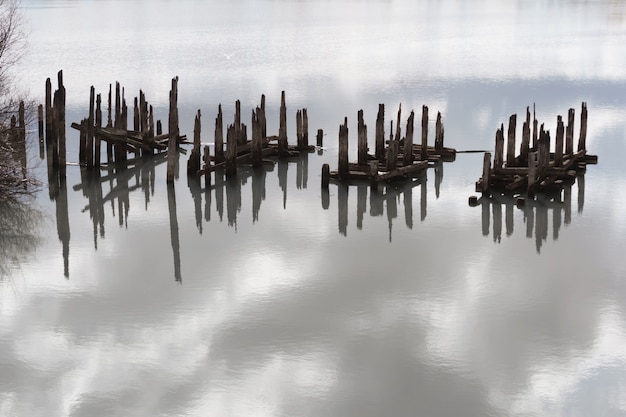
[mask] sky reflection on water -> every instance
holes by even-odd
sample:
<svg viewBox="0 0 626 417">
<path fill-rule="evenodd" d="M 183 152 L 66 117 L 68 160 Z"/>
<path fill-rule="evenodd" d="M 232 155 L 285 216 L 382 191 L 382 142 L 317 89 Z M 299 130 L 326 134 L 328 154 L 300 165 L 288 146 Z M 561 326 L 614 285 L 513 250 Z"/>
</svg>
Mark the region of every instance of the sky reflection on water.
<svg viewBox="0 0 626 417">
<path fill-rule="evenodd" d="M 626 24 L 622 2 L 440 2 L 376 1 L 138 2 L 30 2 L 24 6 L 33 30 L 22 76 L 34 95 L 41 98 L 45 79 L 63 68 L 68 96 L 68 122 L 84 117 L 90 84 L 105 92 L 112 81 L 121 80 L 130 98 L 141 88 L 164 121 L 170 77 L 180 75 L 181 131 L 191 132 L 194 112 L 203 109 L 203 141 L 209 142 L 218 102 L 223 104 L 226 120 L 231 120 L 234 100 L 241 99 L 244 113 L 267 94 L 269 131 L 277 131 L 280 90 L 287 92 L 289 138 L 295 138 L 294 109 L 308 107 L 311 132 L 324 128 L 326 151 L 260 171 L 242 169 L 235 180 L 215 182 L 209 193 L 181 176 L 169 190 L 158 159 L 96 181 L 70 166 L 66 187 L 54 201 L 44 190 L 37 198 L 48 220 L 41 228 L 41 242 L 11 278 L 0 281 L 0 415 L 190 415 L 339 415 L 552 415 L 618 415 L 626 412 L 626 300 L 624 248 L 626 194 L 621 158 L 626 150 L 626 55 L 621 53 Z M 537 117 L 554 131 L 557 116 L 585 101 L 589 104 L 588 147 L 600 160 L 555 202 L 538 202 L 519 209 L 503 198 L 470 208 L 467 201 L 481 172 L 482 154 L 461 154 L 412 183 L 371 192 L 367 187 L 331 185 L 327 196 L 319 187 L 322 163 L 336 166 L 337 125 L 348 115 L 352 142 L 359 108 L 372 127 L 378 103 L 386 103 L 388 121 L 399 105 L 409 111 L 425 104 L 443 114 L 447 145 L 461 150 L 492 149 L 495 129 L 511 115 L 537 103 Z M 72 145 L 67 159 L 76 161 L 79 153 Z M 98 30 L 90 22 L 99 15 Z"/>
</svg>

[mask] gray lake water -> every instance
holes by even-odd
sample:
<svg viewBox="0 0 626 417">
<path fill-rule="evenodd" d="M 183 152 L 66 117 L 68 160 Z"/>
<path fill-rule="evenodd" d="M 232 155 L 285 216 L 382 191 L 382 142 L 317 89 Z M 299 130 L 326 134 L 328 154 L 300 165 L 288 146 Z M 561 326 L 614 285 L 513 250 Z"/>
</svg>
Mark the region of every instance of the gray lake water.
<svg viewBox="0 0 626 417">
<path fill-rule="evenodd" d="M 235 100 L 241 100 L 245 123 L 265 93 L 269 133 L 277 133 L 281 90 L 286 91 L 289 141 L 295 143 L 295 109 L 308 108 L 311 141 L 318 127 L 325 130 L 325 150 L 263 170 L 241 169 L 236 180 L 217 182 L 209 192 L 186 181 L 186 155 L 180 157 L 180 173 L 172 193 L 166 186 L 165 167 L 159 160 L 90 181 L 76 164 L 68 167 L 67 186 L 52 199 L 32 126 L 32 164 L 45 183 L 33 207 L 16 214 L 20 235 L 3 238 L 0 285 L 0 416 L 626 416 L 626 171 L 626 3 L 617 0 L 565 1 L 260 0 L 256 1 L 23 1 L 29 44 L 16 71 L 21 88 L 43 103 L 45 80 L 63 69 L 67 93 L 68 161 L 78 162 L 78 134 L 68 125 L 87 116 L 90 85 L 106 97 L 110 83 L 121 82 L 130 103 L 142 88 L 157 117 L 166 121 L 170 80 L 178 75 L 181 132 L 192 138 L 195 111 L 202 109 L 202 141 L 211 143 L 218 103 L 223 105 L 225 122 L 232 122 Z M 521 209 L 504 196 L 471 208 L 467 202 L 482 171 L 482 153 L 464 153 L 406 184 L 370 191 L 366 185 L 331 186 L 327 196 L 320 189 L 321 165 L 337 166 L 337 127 L 348 117 L 352 159 L 356 159 L 356 115 L 363 108 L 372 150 L 377 104 L 385 103 L 387 124 L 402 104 L 403 126 L 410 111 L 429 105 L 431 142 L 436 112 L 442 112 L 446 145 L 460 150 L 493 150 L 495 129 L 535 103 L 538 120 L 555 133 L 556 117 L 575 107 L 577 136 L 582 101 L 589 109 L 587 148 L 600 159 L 554 202 L 541 197 Z"/>
</svg>

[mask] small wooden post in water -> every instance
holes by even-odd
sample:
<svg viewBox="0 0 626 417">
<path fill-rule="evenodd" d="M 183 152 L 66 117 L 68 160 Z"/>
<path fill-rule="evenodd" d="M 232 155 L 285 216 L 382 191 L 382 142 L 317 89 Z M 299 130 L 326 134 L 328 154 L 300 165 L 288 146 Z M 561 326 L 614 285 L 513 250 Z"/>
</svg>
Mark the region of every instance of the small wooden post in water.
<svg viewBox="0 0 626 417">
<path fill-rule="evenodd" d="M 528 160 L 528 154 L 530 147 L 530 113 L 528 105 L 526 111 L 526 118 L 522 128 L 522 140 L 520 148 L 520 162 L 524 165 Z"/>
<path fill-rule="evenodd" d="M 218 104 L 218 113 L 216 118 L 215 127 L 214 143 L 215 145 L 215 162 L 216 164 L 224 162 L 225 158 L 224 151 L 223 126 L 223 117 L 222 113 L 221 104 Z"/>
<path fill-rule="evenodd" d="M 236 175 L 237 167 L 236 163 L 237 151 L 237 134 L 236 129 L 234 125 L 229 125 L 227 129 L 227 145 L 226 149 L 225 172 L 227 177 Z"/>
<path fill-rule="evenodd" d="M 348 133 L 347 118 L 344 119 L 344 124 L 339 126 L 339 138 L 338 161 L 338 175 L 340 179 L 344 176 L 349 172 L 348 151 Z"/>
<path fill-rule="evenodd" d="M 99 169 L 101 164 L 101 139 L 99 134 L 95 135 L 94 150 L 94 164 L 97 169 Z M 99 133 L 102 127 L 102 119 L 101 98 L 101 94 L 97 94 L 96 99 L 96 108 L 95 119 L 96 129 Z"/>
<path fill-rule="evenodd" d="M 435 144 L 435 149 L 438 150 L 442 150 L 444 146 L 444 128 L 443 126 L 441 112 L 438 112 L 437 115 L 436 123 Z"/>
<path fill-rule="evenodd" d="M 380 160 L 384 160 L 385 156 L 385 150 L 384 117 L 384 104 L 379 104 L 379 106 L 376 123 L 375 154 L 376 159 Z"/>
<path fill-rule="evenodd" d="M 518 115 L 514 114 L 510 116 L 509 121 L 507 138 L 507 142 L 506 163 L 508 167 L 514 165 L 515 159 L 515 150 L 516 140 L 515 136 L 516 130 L 516 121 Z"/>
<path fill-rule="evenodd" d="M 587 123 L 587 103 L 583 101 L 581 111 L 581 122 L 578 146 L 578 151 L 582 151 L 586 150 Z"/>
<path fill-rule="evenodd" d="M 358 111 L 357 119 L 358 117 L 357 134 L 357 147 L 357 161 L 358 165 L 363 165 L 367 164 L 367 153 L 368 149 L 367 144 L 367 127 L 364 122 L 363 115 L 363 111 L 362 109 Z"/>
<path fill-rule="evenodd" d="M 555 167 L 561 167 L 563 164 L 563 159 L 564 137 L 564 125 L 563 120 L 561 115 L 557 115 L 557 126 L 555 144 L 554 161 Z"/>
<path fill-rule="evenodd" d="M 204 173 L 205 183 L 205 188 L 208 190 L 211 185 L 211 179 L 210 172 L 211 174 L 210 164 L 211 166 L 210 159 L 210 148 L 208 145 L 203 148 L 204 153 L 203 158 L 205 165 Z"/>
<path fill-rule="evenodd" d="M 534 191 L 535 185 L 537 178 L 538 152 L 536 150 L 535 152 L 529 153 L 528 164 L 528 179 L 527 192 L 530 197 L 534 196 Z"/>
<path fill-rule="evenodd" d="M 503 128 L 503 124 L 501 124 L 501 127 L 497 130 L 496 134 L 495 143 L 494 167 L 495 170 L 502 168 L 503 164 L 504 145 Z"/>
<path fill-rule="evenodd" d="M 318 147 L 322 147 L 323 145 L 323 138 L 324 132 L 323 134 L 323 129 L 318 129 L 317 134 L 316 140 L 316 144 Z"/>
<path fill-rule="evenodd" d="M 200 169 L 200 165 L 201 157 L 200 153 L 201 131 L 201 112 L 198 108 L 194 121 L 194 132 L 193 147 L 188 161 L 187 170 L 187 175 L 195 177 Z"/>
<path fill-rule="evenodd" d="M 413 144 L 414 122 L 414 111 L 411 111 L 410 115 L 407 121 L 406 135 L 404 144 L 403 157 L 403 165 L 406 166 L 413 164 Z"/>
<path fill-rule="evenodd" d="M 58 98 L 56 106 L 58 107 L 55 112 L 57 116 L 57 124 L 58 134 L 57 139 L 59 143 L 58 149 L 59 159 L 59 175 L 62 180 L 66 177 L 66 138 L 65 115 L 66 91 L 63 82 L 63 72 L 61 69 L 58 73 L 58 89 L 55 95 L 58 94 Z"/>
<path fill-rule="evenodd" d="M 323 164 L 322 168 L 321 181 L 321 185 L 322 189 L 328 189 L 329 185 L 330 175 L 330 168 L 329 164 Z"/>
<path fill-rule="evenodd" d="M 428 147 L 427 143 L 428 131 L 428 107 L 425 105 L 423 105 L 422 120 L 422 128 L 421 147 L 421 151 L 420 160 L 428 160 Z"/>
<path fill-rule="evenodd" d="M 485 152 L 483 160 L 483 169 L 481 189 L 483 195 L 488 195 L 489 191 L 490 182 L 491 162 L 491 152 Z"/>
<path fill-rule="evenodd" d="M 537 150 L 538 146 L 537 142 L 538 140 L 538 122 L 536 118 L 536 113 L 535 104 L 533 104 L 533 121 L 532 142 L 532 149 Z"/>
<path fill-rule="evenodd" d="M 177 117 L 177 87 L 178 77 L 172 78 L 172 84 L 170 92 L 169 120 L 168 125 L 169 134 L 167 162 L 167 183 L 174 183 L 175 171 L 175 167 L 177 155 L 178 122 Z"/>
<path fill-rule="evenodd" d="M 94 145 L 93 141 L 94 137 L 95 113 L 95 90 L 94 86 L 91 86 L 90 91 L 89 108 L 89 112 L 87 126 L 86 149 L 86 165 L 88 169 L 93 168 L 94 156 Z"/>
<path fill-rule="evenodd" d="M 568 121 L 566 129 L 565 150 L 565 155 L 572 155 L 574 147 L 573 143 L 574 131 L 575 111 L 572 107 L 568 111 Z"/>
<path fill-rule="evenodd" d="M 259 106 L 255 110 L 252 111 L 252 140 L 251 144 L 252 162 L 253 166 L 260 166 L 262 163 L 262 146 L 263 142 L 262 133 L 262 125 L 261 120 L 259 116 L 263 111 Z"/>
<path fill-rule="evenodd" d="M 286 125 L 287 121 L 286 112 L 285 91 L 281 91 L 281 103 L 279 119 L 279 132 L 278 143 L 279 155 L 282 156 L 288 154 L 288 148 L 287 129 Z"/>
</svg>

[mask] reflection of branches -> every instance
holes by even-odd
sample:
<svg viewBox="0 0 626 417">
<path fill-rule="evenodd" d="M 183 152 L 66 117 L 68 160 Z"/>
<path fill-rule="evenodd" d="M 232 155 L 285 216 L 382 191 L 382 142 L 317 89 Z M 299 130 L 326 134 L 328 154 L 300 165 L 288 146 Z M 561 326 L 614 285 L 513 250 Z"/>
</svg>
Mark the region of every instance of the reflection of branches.
<svg viewBox="0 0 626 417">
<path fill-rule="evenodd" d="M 32 252 L 33 252 L 39 243 L 40 239 L 37 233 L 38 224 L 41 218 L 41 213 L 26 202 L 12 201 L 0 201 L 0 260 L 0 278 L 8 275 L 11 269 L 11 265 L 19 265 L 22 260 Z"/>
</svg>

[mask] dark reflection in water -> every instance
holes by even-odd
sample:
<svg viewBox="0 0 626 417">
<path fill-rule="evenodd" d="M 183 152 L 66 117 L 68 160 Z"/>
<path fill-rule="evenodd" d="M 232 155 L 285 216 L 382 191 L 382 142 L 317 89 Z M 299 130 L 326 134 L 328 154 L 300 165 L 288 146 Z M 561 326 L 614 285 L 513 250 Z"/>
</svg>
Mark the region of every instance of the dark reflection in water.
<svg viewBox="0 0 626 417">
<path fill-rule="evenodd" d="M 182 283 L 180 253 L 180 248 L 179 231 L 176 206 L 176 200 L 174 184 L 172 183 L 167 183 L 167 189 L 169 216 L 171 241 L 172 251 L 173 249 L 174 266 L 175 280 Z"/>
<path fill-rule="evenodd" d="M 338 230 L 340 234 L 347 236 L 349 212 L 349 189 L 356 189 L 357 196 L 356 213 L 356 226 L 360 231 L 363 227 L 364 215 L 367 211 L 368 189 L 369 197 L 370 217 L 376 217 L 386 215 L 388 222 L 388 240 L 392 241 L 393 220 L 398 217 L 398 202 L 402 200 L 406 228 L 413 229 L 413 189 L 420 185 L 420 221 L 425 221 L 427 214 L 427 176 L 424 172 L 405 182 L 379 184 L 377 188 L 372 188 L 365 182 L 352 184 L 345 182 L 336 183 L 336 188 L 338 220 Z M 435 191 L 438 198 L 441 183 L 443 178 L 443 168 L 441 162 L 435 166 Z M 321 195 L 322 206 L 326 211 L 330 206 L 330 191 L 324 188 Z"/>
<path fill-rule="evenodd" d="M 530 239 L 535 238 L 536 249 L 539 254 L 543 244 L 549 236 L 549 225 L 550 215 L 552 219 L 552 240 L 558 240 L 562 224 L 569 225 L 572 220 L 572 190 L 573 184 L 566 184 L 561 191 L 539 194 L 533 199 L 525 198 L 523 204 L 519 204 L 517 196 L 509 195 L 494 195 L 490 198 L 479 198 L 482 214 L 482 235 L 488 236 L 492 233 L 493 241 L 498 243 L 502 242 L 503 226 L 504 219 L 504 231 L 507 237 L 512 235 L 514 231 L 514 212 L 516 208 L 522 211 L 526 237 Z M 576 182 L 578 190 L 577 208 L 579 213 L 583 211 L 585 189 L 584 174 L 582 173 L 577 176 Z M 493 223 L 490 221 L 493 214 Z"/>
<path fill-rule="evenodd" d="M 28 257 L 32 255 L 40 242 L 38 231 L 42 214 L 28 202 L 0 200 L 0 238 L 0 279 L 10 275 L 12 267 L 19 267 L 20 263 Z"/>
</svg>

